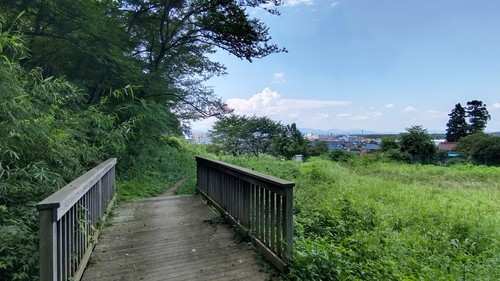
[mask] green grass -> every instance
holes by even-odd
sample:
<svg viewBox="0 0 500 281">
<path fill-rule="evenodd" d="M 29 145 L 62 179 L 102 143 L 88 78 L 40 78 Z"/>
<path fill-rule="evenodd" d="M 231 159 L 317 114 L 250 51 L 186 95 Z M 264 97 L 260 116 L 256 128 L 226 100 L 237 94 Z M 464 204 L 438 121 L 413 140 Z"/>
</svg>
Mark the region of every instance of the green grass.
<svg viewBox="0 0 500 281">
<path fill-rule="evenodd" d="M 223 160 L 296 182 L 295 195 L 295 243 L 292 267 L 287 279 L 310 280 L 500 280 L 500 185 L 500 168 L 467 165 L 446 167 L 400 164 L 361 160 L 341 164 L 318 158 L 302 164 L 291 161 L 283 161 L 268 157 L 229 158 Z"/>
</svg>

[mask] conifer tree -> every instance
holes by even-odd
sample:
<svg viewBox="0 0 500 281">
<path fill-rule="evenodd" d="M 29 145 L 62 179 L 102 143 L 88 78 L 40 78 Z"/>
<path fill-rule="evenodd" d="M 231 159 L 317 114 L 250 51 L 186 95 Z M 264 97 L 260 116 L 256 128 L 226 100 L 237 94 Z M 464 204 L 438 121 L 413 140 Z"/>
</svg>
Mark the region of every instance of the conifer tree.
<svg viewBox="0 0 500 281">
<path fill-rule="evenodd" d="M 449 142 L 456 142 L 462 137 L 467 136 L 469 126 L 466 121 L 466 110 L 462 107 L 459 102 L 448 116 L 451 116 L 447 124 L 446 139 Z"/>
<path fill-rule="evenodd" d="M 481 101 L 475 100 L 467 102 L 468 107 L 467 108 L 467 116 L 469 119 L 469 128 L 468 133 L 473 134 L 478 132 L 482 132 L 485 128 L 488 120 L 492 119 L 491 118 L 485 104 Z"/>
</svg>

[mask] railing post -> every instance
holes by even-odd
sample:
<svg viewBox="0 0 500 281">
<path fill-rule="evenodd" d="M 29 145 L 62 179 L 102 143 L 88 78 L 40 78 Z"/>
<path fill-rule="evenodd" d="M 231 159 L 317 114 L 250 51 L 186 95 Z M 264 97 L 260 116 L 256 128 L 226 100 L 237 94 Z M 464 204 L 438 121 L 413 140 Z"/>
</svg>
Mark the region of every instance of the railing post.
<svg viewBox="0 0 500 281">
<path fill-rule="evenodd" d="M 293 188 L 286 188 L 285 193 L 285 217 L 284 224 L 285 234 L 285 238 L 286 250 L 284 256 L 285 262 L 289 262 L 290 258 L 292 257 L 293 243 Z"/>
<path fill-rule="evenodd" d="M 57 263 L 58 265 L 57 256 L 57 226 L 55 208 L 50 208 L 48 209 L 43 209 L 39 210 L 39 236 L 40 241 L 39 245 L 40 265 L 40 281 L 50 281 L 57 280 Z"/>
</svg>

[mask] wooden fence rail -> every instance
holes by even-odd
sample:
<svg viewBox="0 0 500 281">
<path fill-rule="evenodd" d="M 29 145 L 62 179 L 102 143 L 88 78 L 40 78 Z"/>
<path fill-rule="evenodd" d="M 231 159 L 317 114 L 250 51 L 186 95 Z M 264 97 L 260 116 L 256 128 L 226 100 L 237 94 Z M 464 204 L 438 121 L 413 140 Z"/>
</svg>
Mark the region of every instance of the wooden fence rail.
<svg viewBox="0 0 500 281">
<path fill-rule="evenodd" d="M 215 207 L 234 224 L 238 226 L 244 235 L 248 235 L 263 255 L 281 271 L 286 271 L 288 262 L 292 253 L 293 243 L 293 189 L 294 183 L 266 175 L 244 168 L 218 161 L 202 157 L 196 157 L 197 163 L 197 188 L 201 195 L 206 198 L 209 203 Z"/>
<path fill-rule="evenodd" d="M 70 280 L 79 280 L 82 275 L 99 234 L 97 224 L 104 215 L 108 207 L 113 204 L 115 192 L 114 188 L 116 159 L 112 158 L 102 163 L 51 195 L 37 205 L 39 212 L 40 242 L 40 281 L 55 280 L 65 281 Z"/>
</svg>

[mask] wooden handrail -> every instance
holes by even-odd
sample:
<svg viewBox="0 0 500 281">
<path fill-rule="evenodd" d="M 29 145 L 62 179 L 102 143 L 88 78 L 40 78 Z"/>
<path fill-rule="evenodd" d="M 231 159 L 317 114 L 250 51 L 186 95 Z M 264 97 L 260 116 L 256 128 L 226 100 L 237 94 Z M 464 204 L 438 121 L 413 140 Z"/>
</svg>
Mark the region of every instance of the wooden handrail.
<svg viewBox="0 0 500 281">
<path fill-rule="evenodd" d="M 261 253 L 282 272 L 287 271 L 287 264 L 291 256 L 293 247 L 293 191 L 294 183 L 219 161 L 202 157 L 196 157 L 197 163 L 197 190 L 208 202 L 216 208 L 228 219 L 245 235 L 249 236 Z"/>
<path fill-rule="evenodd" d="M 39 242 L 40 252 L 40 281 L 65 280 L 79 280 L 82 275 L 99 234 L 97 224 L 103 217 L 108 209 L 113 203 L 115 196 L 115 191 L 114 187 L 116 158 L 112 158 L 100 164 L 37 204 L 39 212 L 39 224 L 40 238 Z"/>
</svg>

